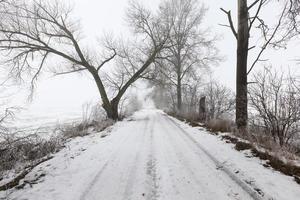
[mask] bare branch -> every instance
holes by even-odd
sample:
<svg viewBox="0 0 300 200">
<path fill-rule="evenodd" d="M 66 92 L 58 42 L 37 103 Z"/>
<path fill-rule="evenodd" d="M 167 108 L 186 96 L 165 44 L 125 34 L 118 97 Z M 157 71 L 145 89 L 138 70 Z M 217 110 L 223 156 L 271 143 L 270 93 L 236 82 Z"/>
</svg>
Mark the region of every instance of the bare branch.
<svg viewBox="0 0 300 200">
<path fill-rule="evenodd" d="M 115 49 L 113 49 L 113 53 L 114 51 L 113 55 L 106 59 L 97 67 L 97 71 L 99 71 L 104 65 L 112 60 L 116 57 L 117 53 Z"/>
<path fill-rule="evenodd" d="M 249 7 L 248 5 L 248 10 L 249 10 L 257 4 L 260 0 L 255 0 Z"/>
<path fill-rule="evenodd" d="M 268 46 L 272 41 L 276 35 L 276 34 L 278 31 L 280 27 L 285 13 L 285 9 L 284 9 L 278 21 L 277 25 L 268 39 L 267 38 L 265 43 L 261 48 L 261 49 L 256 58 L 252 64 L 250 68 L 247 73 L 247 75 L 249 75 L 253 69 L 257 62 L 261 61 L 261 59 L 260 59 L 263 53 Z M 265 36 L 265 37 L 266 38 L 268 36 Z M 263 34 L 265 35 L 267 34 Z"/>
<path fill-rule="evenodd" d="M 55 75 L 64 75 L 78 72 L 88 70 L 85 68 L 79 68 L 81 69 L 71 70 L 73 71 L 59 72 L 55 73 Z"/>
<path fill-rule="evenodd" d="M 234 26 L 231 14 L 231 11 L 226 11 L 225 9 L 221 8 L 220 7 L 221 11 L 222 11 L 226 14 L 228 19 L 229 25 L 228 27 L 230 27 L 232 32 L 236 39 L 238 38 L 238 35 Z"/>
<path fill-rule="evenodd" d="M 259 0 L 254 2 L 255 4 L 253 6 L 259 2 L 259 4 L 255 14 L 254 17 L 250 18 L 249 17 L 250 22 L 249 27 L 249 32 L 250 32 L 253 25 L 256 20 L 259 19 L 259 16 L 258 16 L 260 12 L 262 7 L 267 0 Z"/>
</svg>

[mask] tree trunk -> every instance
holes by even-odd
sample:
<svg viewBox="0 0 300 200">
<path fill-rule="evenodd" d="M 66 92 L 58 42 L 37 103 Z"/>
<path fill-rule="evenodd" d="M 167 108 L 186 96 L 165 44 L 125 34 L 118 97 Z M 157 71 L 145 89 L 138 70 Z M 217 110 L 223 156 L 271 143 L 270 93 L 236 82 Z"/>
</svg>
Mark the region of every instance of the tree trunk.
<svg viewBox="0 0 300 200">
<path fill-rule="evenodd" d="M 182 94 L 181 81 L 180 77 L 178 77 L 177 82 L 177 110 L 181 115 L 182 111 Z"/>
<path fill-rule="evenodd" d="M 236 84 L 236 123 L 238 130 L 242 132 L 246 131 L 247 125 L 248 116 L 247 99 L 247 62 L 248 56 L 249 36 L 248 13 L 247 0 L 238 0 L 238 32 L 237 45 L 237 49 Z"/>
<path fill-rule="evenodd" d="M 104 109 L 106 113 L 108 118 L 113 120 L 117 120 L 119 119 L 118 110 L 118 104 L 113 104 L 111 103 L 107 106 L 103 104 L 102 105 L 102 106 Z"/>
<path fill-rule="evenodd" d="M 177 110 L 181 115 L 182 113 L 182 92 L 181 75 L 181 63 L 180 52 L 178 49 L 177 64 L 177 89 L 176 87 L 177 91 Z"/>
<path fill-rule="evenodd" d="M 122 97 L 130 86 L 134 83 L 145 70 L 152 64 L 155 59 L 156 54 L 160 51 L 162 47 L 158 49 L 154 49 L 154 50 L 147 60 L 139 70 L 128 80 L 113 99 L 114 100 L 109 101 L 106 91 L 102 82 L 100 78 L 97 70 L 95 68 L 95 71 L 91 70 L 90 73 L 92 74 L 98 88 L 102 101 L 102 106 L 104 109 L 106 113 L 108 118 L 115 120 L 119 120 L 118 110 L 118 106 L 120 101 Z"/>
<path fill-rule="evenodd" d="M 118 120 L 118 102 L 120 101 L 112 101 L 110 102 L 107 96 L 107 94 L 103 84 L 99 76 L 97 71 L 93 72 L 91 72 L 95 81 L 99 92 L 101 97 L 102 102 L 102 106 L 104 109 L 109 119 Z"/>
<path fill-rule="evenodd" d="M 119 102 L 117 101 L 112 100 L 109 104 L 110 105 L 107 105 L 103 104 L 102 106 L 106 112 L 108 118 L 110 119 L 117 120 L 119 119 L 118 106 Z"/>
<path fill-rule="evenodd" d="M 119 104 L 119 99 L 113 99 L 111 102 L 112 111 L 112 115 L 111 119 L 116 120 L 120 119 L 119 118 L 119 114 L 118 110 Z"/>
<path fill-rule="evenodd" d="M 206 98 L 205 96 L 200 98 L 199 107 L 199 118 L 201 122 L 205 122 L 206 120 Z"/>
</svg>

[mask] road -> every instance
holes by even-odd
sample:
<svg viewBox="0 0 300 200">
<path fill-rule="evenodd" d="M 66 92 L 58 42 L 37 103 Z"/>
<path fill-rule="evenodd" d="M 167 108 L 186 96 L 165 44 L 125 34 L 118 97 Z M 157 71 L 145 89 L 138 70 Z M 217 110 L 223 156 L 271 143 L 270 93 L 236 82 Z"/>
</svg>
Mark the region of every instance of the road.
<svg viewBox="0 0 300 200">
<path fill-rule="evenodd" d="M 85 190 L 80 197 L 80 200 L 97 200 L 101 199 L 110 200 L 139 200 L 143 199 L 150 200 L 200 200 L 253 199 L 242 187 L 220 168 L 211 157 L 197 144 L 171 119 L 163 113 L 155 110 L 153 111 L 143 112 L 138 115 L 130 122 L 131 126 L 124 128 L 125 133 L 113 150 L 107 160 L 103 162 L 93 180 L 87 185 Z"/>
<path fill-rule="evenodd" d="M 41 164 L 25 177 L 25 181 L 35 180 L 35 184 L 28 185 L 23 189 L 0 193 L 0 199 L 27 200 L 148 200 L 238 200 L 263 199 L 248 184 L 236 177 L 233 169 L 228 169 L 225 164 L 219 161 L 201 138 L 205 138 L 205 134 L 198 130 L 196 135 L 204 137 L 194 138 L 195 134 L 183 128 L 178 122 L 161 111 L 153 109 L 146 109 L 136 113 L 130 118 L 116 124 L 112 127 L 101 133 L 73 139 L 67 143 L 65 148 L 56 154 L 53 159 Z M 268 181 L 268 188 L 272 188 L 272 193 L 279 192 L 276 196 L 285 197 L 280 199 L 290 199 L 288 195 L 298 196 L 299 192 L 297 186 L 293 186 L 280 177 L 282 185 L 274 185 L 275 181 L 270 180 L 280 180 L 275 176 L 255 162 L 249 161 L 242 157 L 238 160 L 249 165 L 254 164 L 254 170 L 262 175 L 254 175 L 258 177 L 268 175 L 267 179 L 259 179 Z M 226 146 L 223 150 L 232 152 L 223 155 L 230 157 L 243 156 Z M 208 146 L 218 148 L 224 143 Z M 289 186 L 284 190 L 279 190 L 278 187 Z M 102 133 L 110 133 L 107 137 L 102 137 Z"/>
</svg>

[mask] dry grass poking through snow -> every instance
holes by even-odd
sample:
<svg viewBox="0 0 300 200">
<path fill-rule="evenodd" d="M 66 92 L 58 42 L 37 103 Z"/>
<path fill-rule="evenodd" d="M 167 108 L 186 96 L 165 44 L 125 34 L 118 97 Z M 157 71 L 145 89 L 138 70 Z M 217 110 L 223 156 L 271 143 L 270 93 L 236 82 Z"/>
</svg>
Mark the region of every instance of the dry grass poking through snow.
<svg viewBox="0 0 300 200">
<path fill-rule="evenodd" d="M 232 121 L 223 119 L 212 119 L 214 120 L 209 120 L 205 125 L 205 126 L 209 131 L 217 133 L 218 132 L 223 132 L 221 133 L 230 132 L 232 131 L 233 123 Z"/>
<path fill-rule="evenodd" d="M 295 180 L 299 185 L 300 183 L 300 166 L 295 162 L 299 161 L 299 157 L 286 150 L 282 149 L 276 144 L 272 147 L 272 149 L 265 148 L 258 144 L 259 143 L 249 142 L 249 140 L 242 140 L 236 137 L 226 134 L 228 135 L 221 135 L 222 139 L 235 145 L 235 149 L 239 151 L 250 150 L 253 156 L 260 158 L 261 160 L 265 160 L 267 162 L 263 165 L 268 168 L 270 167 L 287 175 L 292 176 L 293 176 Z"/>
<path fill-rule="evenodd" d="M 8 134 L 4 137 L 2 137 L 2 142 L 0 142 L 0 164 L 1 162 L 0 169 L 0 180 L 1 178 L 1 172 L 6 170 L 17 169 L 17 168 L 30 163 L 33 163 L 41 158 L 46 156 L 59 150 L 63 145 L 63 141 L 58 137 L 52 137 L 48 140 L 41 138 L 38 134 L 33 134 L 23 137 L 17 137 L 12 134 Z"/>
<path fill-rule="evenodd" d="M 109 126 L 113 125 L 114 121 L 106 119 L 102 113 L 98 111 L 86 111 L 81 122 L 70 124 L 57 125 L 55 129 L 50 131 L 54 132 L 51 137 L 46 139 L 37 133 L 28 135 L 24 136 L 20 136 L 20 133 L 14 134 L 10 132 L 2 133 L 0 137 L 0 191 L 3 190 L 9 189 L 18 185 L 19 180 L 23 175 L 28 173 L 32 169 L 41 162 L 48 159 L 52 154 L 57 152 L 64 147 L 65 142 L 72 138 L 85 136 L 94 133 L 100 132 Z"/>
<path fill-rule="evenodd" d="M 99 132 L 103 131 L 104 129 L 110 126 L 115 122 L 112 120 L 106 119 L 108 120 L 103 120 L 100 122 L 93 121 L 89 123 L 88 122 L 84 122 L 76 123 L 70 125 L 66 125 L 58 126 L 57 129 L 61 134 L 64 139 L 66 139 L 78 137 L 82 137 L 88 135 L 92 133 Z"/>
<path fill-rule="evenodd" d="M 220 135 L 222 139 L 228 143 L 232 143 L 237 151 L 250 150 L 253 156 L 261 159 L 266 161 L 264 166 L 268 168 L 272 168 L 285 174 L 294 177 L 294 180 L 300 185 L 300 164 L 299 149 L 295 148 L 295 146 L 287 146 L 281 147 L 278 143 L 274 142 L 272 138 L 263 134 L 256 132 L 250 132 L 253 134 L 239 134 L 235 129 L 234 124 L 232 121 L 220 119 L 211 120 L 204 124 L 202 124 L 194 120 L 188 119 L 178 115 L 170 114 L 174 117 L 189 124 L 189 125 L 194 127 L 201 126 L 205 127 L 209 132 L 215 135 Z"/>
</svg>

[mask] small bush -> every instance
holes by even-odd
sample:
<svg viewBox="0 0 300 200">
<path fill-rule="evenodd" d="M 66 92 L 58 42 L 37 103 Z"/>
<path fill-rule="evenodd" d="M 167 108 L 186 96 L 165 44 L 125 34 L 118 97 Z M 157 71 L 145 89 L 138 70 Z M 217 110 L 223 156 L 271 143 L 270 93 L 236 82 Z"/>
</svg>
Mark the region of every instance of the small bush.
<svg viewBox="0 0 300 200">
<path fill-rule="evenodd" d="M 88 130 L 89 128 L 88 126 L 82 123 L 78 123 L 80 124 L 65 125 L 57 127 L 57 129 L 59 133 L 65 139 L 73 138 L 77 137 L 81 137 L 85 136 L 89 134 Z"/>
<path fill-rule="evenodd" d="M 233 122 L 229 120 L 219 119 L 215 119 L 208 121 L 206 124 L 206 126 L 210 131 L 215 132 L 230 132 L 232 131 L 233 123 Z"/>
<path fill-rule="evenodd" d="M 13 135 L 9 135 L 4 138 L 2 138 L 2 142 L 0 142 L 1 149 L 0 150 L 0 171 L 8 170 L 12 169 L 16 166 L 21 163 L 27 163 L 41 158 L 50 154 L 58 151 L 63 145 L 62 141 L 60 139 L 53 137 L 48 140 L 43 139 L 36 134 L 34 134 L 24 137 L 17 137 Z"/>
<path fill-rule="evenodd" d="M 98 122 L 94 120 L 90 122 L 85 121 L 78 123 L 76 123 L 69 125 L 58 126 L 56 129 L 57 132 L 65 139 L 73 138 L 78 137 L 82 137 L 94 132 L 100 132 L 104 130 L 106 128 L 112 125 L 113 125 L 114 121 L 109 119 L 106 119 Z"/>
<path fill-rule="evenodd" d="M 288 144 L 282 146 L 276 141 L 272 135 L 266 133 L 263 128 L 250 124 L 252 125 L 249 125 L 247 133 L 239 133 L 241 132 L 235 130 L 233 131 L 233 135 L 239 138 L 241 138 L 250 142 L 250 143 L 258 145 L 258 146 L 263 148 L 278 155 L 278 156 L 283 157 L 287 159 L 294 159 L 295 157 L 298 153 L 299 147 L 298 149 L 296 145 Z"/>
<path fill-rule="evenodd" d="M 200 121 L 199 118 L 199 114 L 196 112 L 191 112 L 187 113 L 181 114 L 181 116 L 189 121 Z"/>
<path fill-rule="evenodd" d="M 72 124 L 64 125 L 58 125 L 55 131 L 65 139 L 73 138 L 78 137 L 82 137 L 88 135 L 93 132 L 98 132 L 102 131 L 109 126 L 113 125 L 114 121 L 109 119 L 106 119 L 106 115 L 101 105 L 99 104 L 93 105 L 89 103 L 88 103 L 83 106 L 82 117 L 81 121 Z"/>
</svg>

